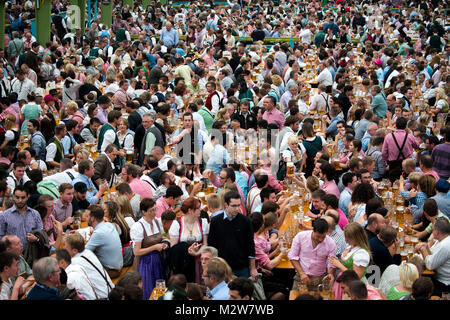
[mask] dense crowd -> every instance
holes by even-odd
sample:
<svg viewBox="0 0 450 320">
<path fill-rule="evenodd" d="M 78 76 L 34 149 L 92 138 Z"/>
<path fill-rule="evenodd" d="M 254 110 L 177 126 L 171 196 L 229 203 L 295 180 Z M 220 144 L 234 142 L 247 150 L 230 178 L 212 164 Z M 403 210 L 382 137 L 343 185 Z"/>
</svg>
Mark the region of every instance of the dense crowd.
<svg viewBox="0 0 450 320">
<path fill-rule="evenodd" d="M 138 0 L 132 7 L 113 1 L 113 26 L 102 25 L 100 6 L 90 7 L 92 18 L 84 32 L 64 15 L 69 1 L 53 0 L 50 42 L 40 45 L 31 31 L 35 1 L 6 1 L 5 49 L 0 49 L 0 300 L 141 300 L 156 299 L 179 300 L 266 300 L 311 299 L 394 300 L 447 299 L 450 288 L 450 130 L 449 105 L 450 82 L 447 2 L 443 1 L 398 0 L 378 1 L 263 1 L 197 2 L 161 4 L 155 0 L 145 9 Z"/>
</svg>

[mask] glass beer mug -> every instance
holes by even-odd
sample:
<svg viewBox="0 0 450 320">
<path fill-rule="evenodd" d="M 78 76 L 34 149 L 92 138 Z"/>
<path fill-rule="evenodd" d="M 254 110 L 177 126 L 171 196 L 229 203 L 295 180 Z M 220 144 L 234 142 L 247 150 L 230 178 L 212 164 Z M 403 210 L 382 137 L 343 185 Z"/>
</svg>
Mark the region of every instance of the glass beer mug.
<svg viewBox="0 0 450 320">
<path fill-rule="evenodd" d="M 294 163 L 292 162 L 287 162 L 287 170 L 286 174 L 288 177 L 292 177 L 294 174 Z"/>
<path fill-rule="evenodd" d="M 132 163 L 133 157 L 133 150 L 131 149 L 127 149 L 126 152 L 126 162 L 128 163 Z"/>
</svg>

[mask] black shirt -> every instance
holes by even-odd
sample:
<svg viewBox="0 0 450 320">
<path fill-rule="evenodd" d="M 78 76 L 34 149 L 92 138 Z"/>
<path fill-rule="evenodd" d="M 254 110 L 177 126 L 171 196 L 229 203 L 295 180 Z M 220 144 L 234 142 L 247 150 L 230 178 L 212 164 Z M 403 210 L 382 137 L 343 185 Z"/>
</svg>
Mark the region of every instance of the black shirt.
<svg viewBox="0 0 450 320">
<path fill-rule="evenodd" d="M 375 236 L 369 241 L 369 245 L 372 253 L 373 263 L 379 267 L 381 275 L 390 264 L 400 265 L 401 261 L 401 257 L 400 254 L 394 254 L 394 256 L 391 255 L 387 247 L 381 242 L 377 236 Z"/>
<path fill-rule="evenodd" d="M 376 234 L 366 228 L 364 228 L 365 231 L 369 242 L 372 238 L 373 238 L 377 236 Z"/>
<path fill-rule="evenodd" d="M 86 200 L 77 201 L 76 197 L 74 196 L 72 201 L 73 215 L 78 213 L 78 211 L 87 209 L 89 207 L 90 203 L 85 199 Z"/>
<path fill-rule="evenodd" d="M 239 213 L 233 220 L 229 221 L 223 214 L 220 214 L 211 219 L 210 229 L 208 237 L 208 245 L 215 247 L 218 251 L 219 256 L 225 259 L 233 270 L 238 270 L 249 267 L 249 256 L 255 257 L 255 249 L 253 235 L 253 229 L 252 224 L 249 218 Z"/>
</svg>

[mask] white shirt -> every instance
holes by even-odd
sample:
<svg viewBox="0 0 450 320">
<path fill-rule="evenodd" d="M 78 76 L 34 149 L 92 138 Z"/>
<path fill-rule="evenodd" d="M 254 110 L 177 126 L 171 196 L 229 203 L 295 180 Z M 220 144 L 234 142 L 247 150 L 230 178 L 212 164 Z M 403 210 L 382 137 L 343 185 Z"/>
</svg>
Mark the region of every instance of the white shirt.
<svg viewBox="0 0 450 320">
<path fill-rule="evenodd" d="M 30 79 L 26 78 L 21 82 L 16 78 L 11 81 L 11 90 L 12 92 L 16 92 L 18 95 L 18 101 L 20 100 L 24 100 L 28 101 L 27 96 L 29 93 L 33 92 L 36 88 L 35 84 Z"/>
<path fill-rule="evenodd" d="M 316 79 L 316 80 L 319 84 L 323 84 L 327 86 L 329 86 L 333 84 L 332 75 L 330 71 L 325 67 L 319 74 Z"/>
<path fill-rule="evenodd" d="M 197 113 L 199 112 L 194 112 L 193 115 L 193 119 L 194 121 L 198 121 L 199 126 L 200 130 L 202 130 L 207 131 L 205 125 L 203 117 L 199 114 Z"/>
<path fill-rule="evenodd" d="M 97 257 L 92 251 L 86 249 L 81 253 L 79 253 L 72 257 L 71 265 L 83 267 L 87 273 L 90 280 L 99 298 L 107 298 L 109 291 L 110 291 L 104 277 L 106 278 L 112 289 L 114 286 L 108 274 L 100 262 Z M 78 285 L 83 286 L 83 289 L 86 289 L 86 293 L 90 296 L 91 295 L 95 297 L 93 291 L 85 287 L 86 283 L 82 281 L 83 279 L 78 275 L 74 274 L 71 280 L 71 285 Z M 84 258 L 81 258 L 84 256 L 90 261 L 102 272 L 103 276 Z M 69 283 L 69 273 L 68 275 L 68 285 Z M 67 274 L 67 268 L 66 271 Z"/>
<path fill-rule="evenodd" d="M 147 236 L 152 236 L 150 235 L 157 234 L 160 229 L 162 233 L 164 231 L 160 218 L 154 218 L 152 222 L 153 232 L 152 231 L 150 227 L 150 224 L 143 218 L 142 217 L 139 221 L 134 224 L 133 225 L 130 230 L 130 237 L 133 243 L 133 248 L 136 242 L 142 242 L 144 238 L 144 231 L 143 226 L 144 226 Z M 158 230 L 158 226 L 159 224 L 159 228 Z"/>
<path fill-rule="evenodd" d="M 260 189 L 257 187 L 250 189 L 247 196 L 247 201 L 246 205 L 250 212 L 254 212 L 254 211 L 261 203 L 261 199 L 260 195 L 261 189 Z"/>
<path fill-rule="evenodd" d="M 49 181 L 53 183 L 56 187 L 57 189 L 63 183 L 67 183 L 72 184 L 72 180 L 68 173 L 72 174 L 75 179 L 78 178 L 79 173 L 73 169 L 67 169 L 66 171 L 60 172 L 54 174 L 43 178 L 44 181 Z"/>
<path fill-rule="evenodd" d="M 211 113 L 215 118 L 218 112 L 220 107 L 219 102 L 220 104 L 220 99 L 222 99 L 223 98 L 223 94 L 221 92 L 217 91 L 216 90 L 217 94 L 213 94 L 215 95 L 211 98 L 211 102 L 212 108 Z M 219 97 L 220 95 L 220 98 Z"/>
<path fill-rule="evenodd" d="M 110 144 L 113 144 L 115 140 L 116 136 L 116 134 L 114 130 L 110 129 L 104 133 L 102 144 L 100 150 L 101 152 L 105 152 L 106 147 Z"/>
<path fill-rule="evenodd" d="M 309 29 L 305 29 L 300 32 L 299 37 L 300 38 L 302 39 L 302 43 L 309 44 L 311 44 L 311 40 L 312 34 L 310 30 Z"/>
<path fill-rule="evenodd" d="M 168 169 L 167 165 L 168 161 L 172 159 L 171 155 L 165 154 L 164 155 L 158 162 L 158 167 L 163 171 L 167 171 Z"/>
<path fill-rule="evenodd" d="M 425 258 L 425 262 L 428 270 L 435 270 L 436 274 L 436 279 L 440 282 L 446 285 L 450 285 L 450 236 L 448 236 L 444 239 L 434 244 L 430 249 L 433 255 L 430 255 Z"/>
<path fill-rule="evenodd" d="M 7 178 L 7 185 L 11 191 L 12 193 L 16 187 L 16 181 L 18 186 L 20 178 L 19 180 L 14 174 L 12 170 L 11 172 Z M 29 181 L 30 180 L 25 173 L 22 179 L 24 185 L 27 181 Z"/>
</svg>

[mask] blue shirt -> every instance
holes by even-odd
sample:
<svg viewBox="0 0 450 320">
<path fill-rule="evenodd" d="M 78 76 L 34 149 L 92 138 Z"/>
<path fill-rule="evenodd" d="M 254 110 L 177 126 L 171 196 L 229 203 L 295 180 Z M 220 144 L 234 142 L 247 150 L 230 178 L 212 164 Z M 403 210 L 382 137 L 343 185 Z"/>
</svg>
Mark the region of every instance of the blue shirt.
<svg viewBox="0 0 450 320">
<path fill-rule="evenodd" d="M 222 209 L 219 210 L 211 214 L 211 219 L 214 217 L 224 213 L 224 210 Z"/>
<path fill-rule="evenodd" d="M 351 197 L 352 193 L 351 190 L 346 187 L 341 193 L 340 195 L 339 204 L 339 209 L 341 209 L 344 213 L 347 217 L 348 215 L 348 206 L 351 201 Z"/>
<path fill-rule="evenodd" d="M 333 137 L 336 136 L 337 132 L 337 122 L 342 121 L 344 120 L 340 117 L 338 116 L 334 118 L 332 118 L 330 123 L 326 130 L 326 134 L 327 133 L 333 136 Z"/>
<path fill-rule="evenodd" d="M 248 189 L 248 183 L 247 179 L 240 173 L 241 172 L 235 171 L 236 180 L 235 180 L 240 187 L 243 193 L 244 199 L 248 198 L 247 197 Z"/>
<path fill-rule="evenodd" d="M 165 27 L 161 35 L 161 40 L 162 40 L 164 45 L 168 47 L 171 46 L 177 45 L 178 41 L 178 32 L 173 28 L 172 28 L 169 30 L 168 31 Z"/>
<path fill-rule="evenodd" d="M 96 204 L 99 200 L 97 196 L 95 195 L 99 192 L 98 191 L 90 178 L 82 174 L 79 174 L 77 178 L 72 181 L 72 185 L 74 185 L 78 182 L 82 182 L 87 185 L 88 190 L 86 196 L 86 200 L 91 204 Z"/>
<path fill-rule="evenodd" d="M 222 169 L 226 164 L 231 163 L 232 159 L 227 150 L 219 143 L 214 147 L 214 148 L 206 164 L 206 169 L 211 169 L 214 173 L 214 174 L 218 175 Z"/>
<path fill-rule="evenodd" d="M 362 149 L 365 153 L 367 150 L 370 142 L 370 138 L 373 137 L 367 132 L 366 132 L 363 137 L 362 140 Z"/>
<path fill-rule="evenodd" d="M 208 287 L 207 292 L 207 296 L 211 297 L 210 298 L 210 300 L 228 300 L 229 298 L 229 289 L 227 283 L 224 281 L 220 282 L 215 288 L 211 290 Z"/>
<path fill-rule="evenodd" d="M 122 247 L 120 238 L 116 228 L 113 223 L 105 222 L 101 222 L 96 226 L 92 235 L 85 247 L 87 249 L 95 253 L 102 265 L 107 268 L 117 270 L 121 270 L 123 266 Z"/>
<path fill-rule="evenodd" d="M 70 154 L 69 153 L 70 150 L 73 154 L 73 148 L 73 147 L 77 145 L 77 143 L 72 135 L 65 135 L 61 141 L 62 144 L 64 149 L 64 155 Z M 71 145 L 73 146 L 71 150 L 70 149 Z"/>
</svg>

